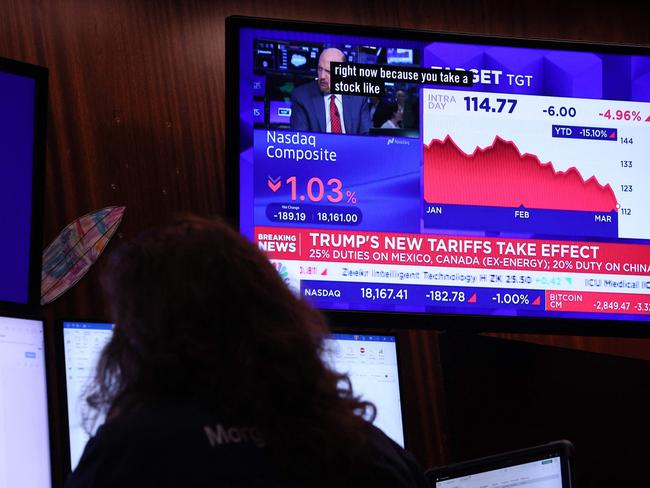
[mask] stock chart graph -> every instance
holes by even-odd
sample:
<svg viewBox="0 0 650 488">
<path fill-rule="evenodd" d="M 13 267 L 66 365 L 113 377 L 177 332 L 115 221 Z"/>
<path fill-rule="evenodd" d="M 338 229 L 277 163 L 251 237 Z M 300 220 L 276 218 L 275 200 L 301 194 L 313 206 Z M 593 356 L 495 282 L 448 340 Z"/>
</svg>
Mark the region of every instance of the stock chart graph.
<svg viewBox="0 0 650 488">
<path fill-rule="evenodd" d="M 650 146 L 643 134 L 650 126 L 650 104 L 646 103 L 424 89 L 423 100 L 423 200 L 424 226 L 432 229 L 451 228 L 473 228 L 491 221 L 501 230 L 563 236 L 638 239 L 650 239 L 650 223 L 646 209 L 650 207 L 650 168 L 643 162 Z"/>
</svg>

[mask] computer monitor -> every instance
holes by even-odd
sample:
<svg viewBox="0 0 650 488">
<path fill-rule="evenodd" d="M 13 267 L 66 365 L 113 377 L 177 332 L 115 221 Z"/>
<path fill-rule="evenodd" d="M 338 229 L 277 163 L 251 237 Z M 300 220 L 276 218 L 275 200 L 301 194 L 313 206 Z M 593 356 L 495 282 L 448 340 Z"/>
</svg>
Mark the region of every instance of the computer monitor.
<svg viewBox="0 0 650 488">
<path fill-rule="evenodd" d="M 354 393 L 371 402 L 376 406 L 376 416 L 374 424 L 403 448 L 405 444 L 402 417 L 396 335 L 370 335 L 333 333 L 326 338 L 326 353 L 324 359 L 334 370 L 349 375 Z"/>
<path fill-rule="evenodd" d="M 442 467 L 433 468 L 426 473 L 430 488 L 512 488 L 516 487 L 537 488 L 570 488 L 574 487 L 572 470 L 573 456 L 573 447 L 571 442 L 562 440 L 543 445 L 495 455 Z"/>
<path fill-rule="evenodd" d="M 68 421 L 68 430 L 70 465 L 71 469 L 76 468 L 85 446 L 90 437 L 83 424 L 85 404 L 85 392 L 89 383 L 94 377 L 95 368 L 100 354 L 107 342 L 111 339 L 113 324 L 102 322 L 81 322 L 66 321 L 62 323 L 63 335 L 63 342 L 65 381 Z M 95 424 L 95 429 L 101 425 L 104 419 L 100 417 Z"/>
<path fill-rule="evenodd" d="M 42 240 L 42 212 L 47 100 L 47 69 L 24 63 L 0 58 L 0 226 L 8 237 L 0 239 L 0 305 L 17 309 L 26 305 L 39 304 L 40 290 Z"/>
<path fill-rule="evenodd" d="M 0 488 L 39 488 L 52 486 L 49 421 L 43 322 L 39 320 L 0 316 Z"/>
<path fill-rule="evenodd" d="M 326 339 L 326 353 L 324 359 L 336 371 L 349 374 L 355 394 L 374 403 L 377 408 L 376 426 L 382 430 L 397 443 L 404 446 L 404 438 L 401 409 L 396 337 L 391 335 L 330 334 Z M 113 325 L 105 322 L 92 322 L 66 321 L 62 323 L 64 351 L 66 396 L 67 400 L 69 450 L 71 470 L 75 468 L 90 437 L 83 424 L 83 414 L 85 407 L 84 394 L 89 383 L 92 380 L 99 355 L 112 336 Z M 96 429 L 104 421 L 100 417 L 93 427 Z"/>
</svg>

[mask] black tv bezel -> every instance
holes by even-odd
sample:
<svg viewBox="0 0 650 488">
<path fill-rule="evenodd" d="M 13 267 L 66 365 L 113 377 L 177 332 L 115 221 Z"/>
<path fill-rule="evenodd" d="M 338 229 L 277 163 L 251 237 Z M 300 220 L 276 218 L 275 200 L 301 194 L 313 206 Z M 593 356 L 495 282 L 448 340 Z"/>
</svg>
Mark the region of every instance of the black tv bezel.
<svg viewBox="0 0 650 488">
<path fill-rule="evenodd" d="M 376 37 L 417 41 L 491 44 L 497 46 L 510 46 L 617 54 L 641 55 L 650 57 L 650 47 L 631 44 L 600 43 L 580 41 L 469 34 L 343 24 L 238 16 L 226 17 L 226 124 L 225 201 L 226 216 L 235 228 L 239 229 L 240 168 L 239 153 L 240 136 L 239 107 L 239 31 L 246 28 Z M 650 337 L 650 322 L 625 320 L 491 315 L 454 314 L 442 313 L 321 309 L 333 325 L 351 323 L 361 328 L 377 328 L 400 329 L 413 328 L 465 333 L 493 332 L 616 337 Z"/>
<path fill-rule="evenodd" d="M 562 488 L 571 488 L 575 486 L 575 477 L 573 465 L 574 461 L 574 448 L 569 440 L 558 440 L 545 444 L 521 449 L 439 467 L 434 467 L 427 470 L 425 474 L 431 488 L 436 488 L 436 482 L 465 476 L 488 470 L 497 469 L 542 459 L 548 459 L 559 456 L 561 462 L 562 482 Z"/>
<path fill-rule="evenodd" d="M 43 214 L 46 143 L 46 136 L 48 105 L 48 82 L 49 72 L 47 68 L 40 66 L 6 58 L 0 57 L 0 71 L 32 79 L 35 81 L 34 105 L 34 131 L 32 159 L 32 189 L 28 276 L 27 301 L 23 303 L 0 299 L 0 307 L 11 312 L 20 313 L 36 313 L 37 308 L 40 304 L 41 266 L 42 262 Z"/>
<path fill-rule="evenodd" d="M 46 398 L 47 404 L 48 426 L 50 465 L 50 481 L 53 488 L 60 486 L 59 479 L 54 475 L 57 471 L 56 464 L 58 460 L 59 446 L 55 435 L 57 431 L 56 426 L 60 425 L 54 417 L 53 413 L 59 391 L 56 384 L 58 380 L 58 365 L 51 357 L 51 345 L 52 337 L 46 321 L 42 314 L 35 310 L 25 309 L 21 311 L 17 311 L 12 307 L 0 306 L 0 318 L 11 318 L 23 320 L 31 320 L 41 322 L 42 326 L 44 365 L 44 369 L 46 384 Z"/>
<path fill-rule="evenodd" d="M 350 326 L 349 322 L 345 325 L 330 325 L 330 334 L 342 334 L 366 336 L 395 337 L 395 345 L 397 362 L 398 388 L 400 396 L 400 401 L 402 433 L 404 440 L 404 449 L 410 449 L 409 444 L 410 439 L 408 435 L 406 426 L 405 401 L 403 382 L 403 362 L 401 341 L 399 335 L 399 330 L 380 328 L 370 328 L 364 329 Z"/>
</svg>

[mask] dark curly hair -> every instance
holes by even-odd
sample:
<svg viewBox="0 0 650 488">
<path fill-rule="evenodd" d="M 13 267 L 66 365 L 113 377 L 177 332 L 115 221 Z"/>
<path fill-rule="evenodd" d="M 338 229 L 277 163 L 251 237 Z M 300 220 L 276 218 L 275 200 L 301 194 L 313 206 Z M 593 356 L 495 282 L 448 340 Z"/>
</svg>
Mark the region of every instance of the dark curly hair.
<svg viewBox="0 0 650 488">
<path fill-rule="evenodd" d="M 223 220 L 184 216 L 167 225 L 146 231 L 132 242 L 124 244 L 112 254 L 103 283 L 115 325 L 113 337 L 101 354 L 94 383 L 88 393 L 87 402 L 92 412 L 107 415 L 109 421 L 158 398 L 178 398 L 216 409 L 225 419 L 253 424 L 264 437 L 271 458 L 283 473 L 293 476 L 331 472 L 333 464 L 341 474 L 371 456 L 368 446 L 369 424 L 363 418 L 374 418 L 375 406 L 354 396 L 348 378 L 329 369 L 322 361 L 323 339 L 328 330 L 323 316 L 291 292 L 265 255 L 256 246 L 227 225 Z"/>
</svg>

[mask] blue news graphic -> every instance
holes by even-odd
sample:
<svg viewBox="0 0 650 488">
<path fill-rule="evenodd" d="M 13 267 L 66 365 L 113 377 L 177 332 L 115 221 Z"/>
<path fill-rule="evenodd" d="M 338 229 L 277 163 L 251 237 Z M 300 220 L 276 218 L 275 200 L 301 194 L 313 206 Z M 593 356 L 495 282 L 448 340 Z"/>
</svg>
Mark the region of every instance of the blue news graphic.
<svg viewBox="0 0 650 488">
<path fill-rule="evenodd" d="M 516 313 L 517 311 L 534 312 L 545 309 L 545 290 L 530 289 L 523 291 L 518 289 L 417 285 L 394 285 L 388 286 L 371 282 L 335 282 L 312 281 L 302 280 L 300 293 L 316 306 L 329 305 L 333 297 L 355 309 L 367 310 L 414 311 L 425 309 L 443 312 L 465 311 L 471 313 L 495 314 L 506 315 Z"/>
<path fill-rule="evenodd" d="M 26 77 L 0 72 L 0 227 L 3 237 L 0 241 L 0 301 L 27 304 L 30 255 L 30 246 L 32 207 L 32 185 L 33 165 L 35 80 Z"/>
<path fill-rule="evenodd" d="M 334 229 L 377 230 L 408 232 L 419 231 L 420 185 L 420 146 L 417 139 L 401 137 L 343 135 L 270 130 L 254 130 L 254 154 L 255 168 L 254 183 L 255 209 L 254 220 L 256 225 L 279 225 L 293 227 L 306 227 L 321 226 Z"/>
</svg>

